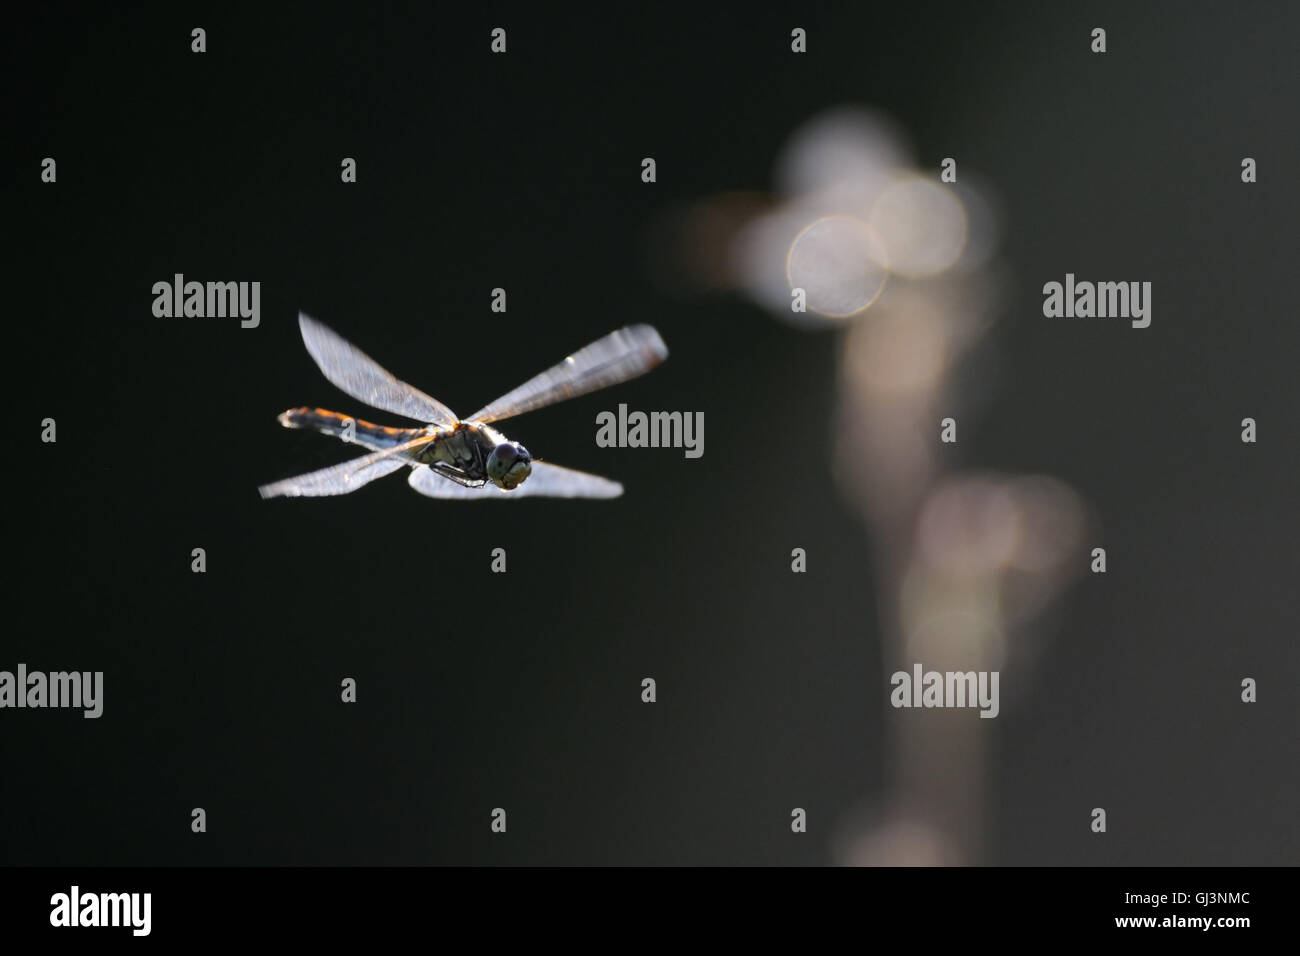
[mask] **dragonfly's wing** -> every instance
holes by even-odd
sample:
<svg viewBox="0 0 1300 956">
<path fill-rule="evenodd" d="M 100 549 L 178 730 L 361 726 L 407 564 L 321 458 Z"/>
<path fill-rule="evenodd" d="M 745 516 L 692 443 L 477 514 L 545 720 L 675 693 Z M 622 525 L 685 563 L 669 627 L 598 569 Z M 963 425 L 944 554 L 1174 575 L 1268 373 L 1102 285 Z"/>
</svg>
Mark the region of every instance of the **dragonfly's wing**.
<svg viewBox="0 0 1300 956">
<path fill-rule="evenodd" d="M 259 492 L 262 498 L 305 496 L 309 497 L 339 495 L 351 492 L 406 465 L 414 464 L 405 453 L 433 439 L 429 436 L 422 436 L 411 441 L 336 465 L 260 487 Z"/>
<path fill-rule="evenodd" d="M 467 487 L 442 476 L 427 466 L 414 468 L 408 479 L 409 485 L 419 492 L 432 498 L 466 500 L 505 500 L 532 496 L 566 498 L 606 499 L 619 497 L 623 490 L 621 484 L 602 477 L 541 462 L 533 461 L 530 476 L 512 491 L 504 491 L 489 481 L 480 488 Z"/>
<path fill-rule="evenodd" d="M 350 396 L 371 406 L 421 422 L 448 426 L 456 424 L 458 418 L 447 406 L 412 386 L 397 379 L 372 359 L 330 329 L 300 311 L 299 322 L 302 336 L 307 349 L 327 379 Z"/>
<path fill-rule="evenodd" d="M 310 497 L 346 494 L 409 463 L 400 457 L 393 457 L 367 463 L 359 459 L 259 487 L 261 498 L 306 496 Z"/>
<path fill-rule="evenodd" d="M 657 331 L 648 324 L 622 328 L 594 342 L 468 417 L 467 421 L 498 421 L 619 383 L 643 374 L 662 362 L 668 355 L 667 348 Z"/>
</svg>

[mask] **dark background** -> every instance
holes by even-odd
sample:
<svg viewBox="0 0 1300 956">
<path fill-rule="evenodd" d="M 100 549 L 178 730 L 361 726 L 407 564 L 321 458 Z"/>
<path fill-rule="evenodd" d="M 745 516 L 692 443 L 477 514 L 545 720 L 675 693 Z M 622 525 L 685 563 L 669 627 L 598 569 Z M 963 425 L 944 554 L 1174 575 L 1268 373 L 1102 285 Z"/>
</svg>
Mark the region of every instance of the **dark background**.
<svg viewBox="0 0 1300 956">
<path fill-rule="evenodd" d="M 1072 589 L 1034 686 L 996 720 L 987 863 L 1297 863 L 1296 447 L 1297 9 L 1294 5 L 1169 5 L 847 4 L 837 11 L 637 7 L 625 10 L 296 8 L 241 16 L 220 5 L 150 13 L 50 8 L 9 24 L 8 344 L 10 621 L 0 639 L 0 668 L 104 670 L 105 716 L 32 710 L 0 712 L 0 860 L 24 864 L 829 863 L 835 829 L 883 790 L 886 691 L 867 531 L 830 479 L 836 335 L 790 330 L 738 297 L 672 297 L 650 278 L 649 226 L 666 206 L 731 189 L 767 189 L 775 153 L 800 121 L 842 102 L 883 107 L 910 132 L 925 167 L 950 155 L 994 184 L 1006 217 L 1005 261 L 1014 279 L 995 334 L 1006 360 L 981 418 L 963 427 L 956 464 L 1056 474 L 1077 487 L 1099 520 L 1111 570 Z M 504 430 L 544 458 L 621 479 L 622 500 L 471 505 L 425 500 L 394 476 L 341 499 L 261 502 L 256 485 L 342 460 L 352 450 L 320 436 L 282 431 L 274 415 L 298 403 L 368 413 L 323 380 L 302 347 L 294 317 L 300 307 L 327 322 L 401 376 L 467 413 L 599 335 L 633 321 L 657 325 L 672 357 L 645 379 L 511 421 Z M 1040 288 L 1065 275 L 1153 281 L 1153 325 L 1043 319 Z M 705 412 L 705 454 L 594 447 L 594 415 L 618 406 Z M 178 272 L 196 280 L 261 280 L 263 321 L 153 318 L 151 285 Z M 1107 806 L 1111 832 L 1099 840 L 1086 827 L 1089 807 Z M 1259 704 L 1239 703 L 1240 677 L 1260 680 Z M 493 26 L 508 28 L 508 55 L 487 52 Z M 1089 31 L 1106 26 L 1110 53 L 1089 54 Z M 788 52 L 794 25 L 809 29 L 809 54 Z M 809 810 L 810 833 L 789 832 L 792 806 Z M 809 549 L 809 573 L 789 573 L 793 546 Z M 490 834 L 489 811 L 507 808 L 509 834 Z M 338 182 L 342 157 L 358 159 L 358 184 Z M 1258 445 L 1238 441 L 1244 416 L 1259 420 Z M 1240 183 L 1241 157 L 1258 159 L 1259 183 Z M 339 703 L 342 677 L 358 680 L 359 703 Z M 44 416 L 58 419 L 58 444 L 38 442 Z M 492 548 L 508 549 L 508 574 L 489 573 Z M 45 155 L 58 160 L 58 185 L 38 181 Z M 509 313 L 488 311 L 494 286 L 508 289 Z M 659 703 L 640 703 L 642 677 L 657 678 Z M 208 53 L 189 53 L 192 27 L 207 29 Z M 645 155 L 658 159 L 658 184 L 639 181 Z M 208 573 L 190 573 L 191 548 L 207 549 Z M 208 834 L 189 832 L 195 806 L 208 810 Z"/>
</svg>

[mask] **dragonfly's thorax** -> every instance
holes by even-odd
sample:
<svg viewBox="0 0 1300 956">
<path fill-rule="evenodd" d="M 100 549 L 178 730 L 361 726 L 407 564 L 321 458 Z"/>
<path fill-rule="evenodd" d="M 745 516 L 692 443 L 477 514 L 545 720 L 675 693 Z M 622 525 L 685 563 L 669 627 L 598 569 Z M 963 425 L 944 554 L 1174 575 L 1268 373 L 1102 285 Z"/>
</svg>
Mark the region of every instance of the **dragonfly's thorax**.
<svg viewBox="0 0 1300 956">
<path fill-rule="evenodd" d="M 429 433 L 436 436 L 434 440 L 416 450 L 412 457 L 461 483 L 480 485 L 492 479 L 489 468 L 493 451 L 499 446 L 513 444 L 500 432 L 486 424 L 460 421 L 456 425 L 447 427 L 431 426 Z"/>
<path fill-rule="evenodd" d="M 459 421 L 454 427 L 431 427 L 431 432 L 437 436 L 433 441 L 419 449 L 414 457 L 426 464 L 433 466 L 440 464 L 457 471 L 465 478 L 472 481 L 486 481 L 486 461 L 499 436 L 487 434 L 494 431 L 486 426 Z"/>
</svg>

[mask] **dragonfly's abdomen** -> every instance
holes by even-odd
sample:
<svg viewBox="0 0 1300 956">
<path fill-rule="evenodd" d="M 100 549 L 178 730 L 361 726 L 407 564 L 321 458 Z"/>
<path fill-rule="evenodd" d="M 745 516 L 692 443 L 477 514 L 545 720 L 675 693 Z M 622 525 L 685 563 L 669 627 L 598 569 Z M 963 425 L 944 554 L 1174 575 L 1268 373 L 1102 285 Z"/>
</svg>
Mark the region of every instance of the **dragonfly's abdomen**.
<svg viewBox="0 0 1300 956">
<path fill-rule="evenodd" d="M 383 450 L 410 440 L 422 433 L 423 429 L 383 426 L 320 408 L 299 407 L 285 411 L 278 419 L 283 426 L 289 428 L 307 428 L 351 442 L 373 450 Z"/>
</svg>

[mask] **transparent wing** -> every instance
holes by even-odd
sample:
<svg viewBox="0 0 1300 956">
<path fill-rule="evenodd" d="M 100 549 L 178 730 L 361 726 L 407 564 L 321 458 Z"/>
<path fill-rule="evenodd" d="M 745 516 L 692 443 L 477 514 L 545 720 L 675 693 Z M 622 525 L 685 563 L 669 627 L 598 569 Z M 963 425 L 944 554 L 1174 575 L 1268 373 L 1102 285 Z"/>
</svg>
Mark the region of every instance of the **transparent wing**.
<svg viewBox="0 0 1300 956">
<path fill-rule="evenodd" d="M 292 497 L 305 496 L 310 497 L 346 494 L 409 463 L 401 458 L 386 458 L 379 461 L 361 464 L 359 459 L 259 487 L 259 493 L 264 499 L 282 496 Z"/>
<path fill-rule="evenodd" d="M 281 496 L 293 497 L 304 496 L 310 497 L 338 495 L 349 493 L 412 462 L 405 453 L 431 440 L 431 436 L 422 436 L 409 442 L 312 472 L 259 487 L 259 493 L 263 499 Z"/>
<path fill-rule="evenodd" d="M 618 330 L 592 343 L 470 416 L 467 420 L 486 422 L 498 421 L 619 383 L 644 374 L 666 358 L 669 352 L 658 332 L 650 325 L 637 325 Z"/>
<path fill-rule="evenodd" d="M 412 386 L 396 378 L 372 359 L 321 323 L 300 312 L 299 317 L 300 330 L 307 349 L 322 372 L 330 382 L 352 397 L 372 407 L 391 412 L 424 423 L 454 425 L 457 421 L 456 415 L 447 406 Z"/>
<path fill-rule="evenodd" d="M 417 491 L 432 498 L 464 500 L 505 500 L 532 496 L 540 497 L 604 499 L 620 497 L 623 490 L 621 484 L 602 477 L 545 463 L 534 461 L 528 478 L 511 491 L 505 491 L 490 482 L 479 488 L 466 487 L 440 475 L 427 466 L 414 468 L 407 481 Z"/>
</svg>

